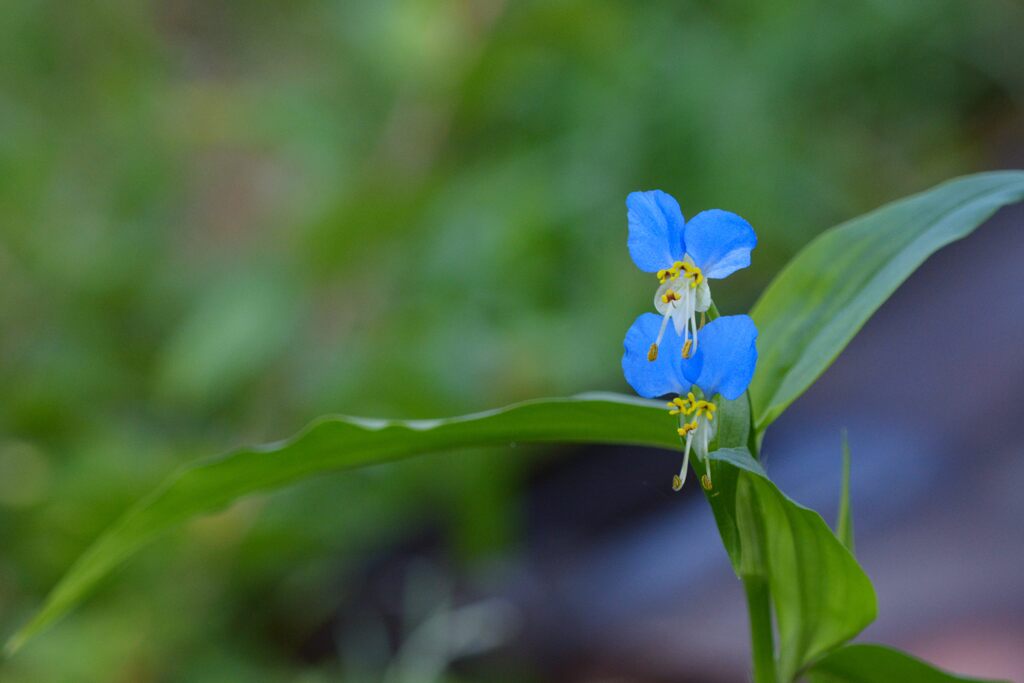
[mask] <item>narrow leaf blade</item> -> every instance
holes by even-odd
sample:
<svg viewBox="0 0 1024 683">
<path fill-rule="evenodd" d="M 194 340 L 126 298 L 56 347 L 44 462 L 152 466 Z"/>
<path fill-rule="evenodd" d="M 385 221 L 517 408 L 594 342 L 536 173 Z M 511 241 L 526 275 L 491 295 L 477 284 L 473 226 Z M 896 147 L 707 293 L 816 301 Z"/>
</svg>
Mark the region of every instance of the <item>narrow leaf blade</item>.
<svg viewBox="0 0 1024 683">
<path fill-rule="evenodd" d="M 750 389 L 756 428 L 762 431 L 826 369 L 868 319 L 929 255 L 950 242 L 967 236 L 998 209 L 1024 199 L 1024 171 L 1004 171 L 967 176 L 949 181 L 922 193 L 895 202 L 829 230 L 811 242 L 776 277 L 750 312 L 760 331 L 758 368 Z"/>
<path fill-rule="evenodd" d="M 587 442 L 628 444 L 678 449 L 674 420 L 660 403 L 612 394 L 590 394 L 571 398 L 533 400 L 493 411 L 448 419 L 408 421 L 376 420 L 338 416 L 319 419 L 291 440 L 259 448 L 243 449 L 184 467 L 126 513 L 83 554 L 51 592 L 39 612 L 5 644 L 5 651 L 9 656 L 24 643 L 77 605 L 103 578 L 158 535 L 198 515 L 218 510 L 249 494 L 278 488 L 324 472 L 363 467 L 417 454 L 454 448 L 515 442 Z"/>
</svg>

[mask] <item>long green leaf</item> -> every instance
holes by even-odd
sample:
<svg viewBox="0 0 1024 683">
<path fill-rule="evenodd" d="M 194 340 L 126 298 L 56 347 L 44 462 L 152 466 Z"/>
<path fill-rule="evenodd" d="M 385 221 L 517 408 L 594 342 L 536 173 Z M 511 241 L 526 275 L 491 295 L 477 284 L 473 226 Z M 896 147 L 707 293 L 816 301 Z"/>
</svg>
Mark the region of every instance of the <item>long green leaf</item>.
<svg viewBox="0 0 1024 683">
<path fill-rule="evenodd" d="M 372 465 L 419 453 L 462 447 L 517 442 L 589 442 L 629 444 L 678 449 L 675 423 L 661 403 L 610 394 L 592 394 L 571 398 L 528 401 L 497 410 L 452 419 L 411 421 L 375 420 L 338 416 L 319 419 L 293 439 L 261 448 L 242 449 L 183 468 L 125 514 L 84 553 L 51 592 L 40 611 L 6 643 L 8 655 L 21 647 L 28 639 L 76 606 L 103 578 L 156 536 L 195 516 L 217 510 L 246 495 L 280 487 L 320 473 Z"/>
<path fill-rule="evenodd" d="M 868 644 L 857 644 L 844 647 L 829 654 L 808 670 L 806 675 L 809 683 L 996 683 L 980 679 L 961 677 L 944 672 L 914 657 L 887 647 Z"/>
<path fill-rule="evenodd" d="M 524 441 L 557 441 L 619 443 L 678 449 L 673 420 L 659 403 L 613 395 L 596 395 L 533 401 L 490 412 L 445 420 L 401 421 L 332 417 L 320 419 L 292 440 L 261 448 L 240 450 L 183 468 L 152 494 L 129 511 L 89 548 L 59 583 L 36 616 L 7 643 L 9 653 L 74 607 L 109 573 L 155 537 L 194 516 L 217 510 L 248 494 L 280 487 L 319 473 L 371 465 L 422 452 L 466 446 Z M 757 543 L 771 549 L 770 562 L 757 569 L 772 577 L 773 586 L 789 577 L 813 573 L 811 548 L 818 548 L 828 558 L 828 580 L 808 584 L 797 594 L 783 590 L 777 602 L 781 624 L 800 623 L 803 630 L 821 631 L 828 642 L 851 637 L 864 624 L 856 609 L 849 614 L 833 614 L 819 606 L 832 604 L 831 593 L 855 598 L 863 593 L 860 568 L 836 541 L 817 514 L 794 504 L 766 479 L 763 470 L 742 444 L 747 438 L 749 418 L 745 400 L 723 405 L 722 447 L 712 454 L 715 487 L 709 494 L 717 516 L 725 509 L 724 532 L 732 533 L 725 546 L 739 558 L 735 517 L 735 484 L 750 476 L 757 503 L 766 517 Z M 817 650 L 798 644 L 798 661 Z M 836 620 L 831 626 L 822 619 Z"/>
<path fill-rule="evenodd" d="M 972 175 L 949 181 L 923 193 L 887 205 L 823 233 L 800 252 L 771 283 L 751 312 L 759 328 L 759 363 L 751 388 L 756 429 L 763 430 L 829 366 L 873 313 L 928 256 L 946 244 L 967 235 L 1001 207 L 1024 199 L 1024 171 L 1008 171 Z"/>
</svg>

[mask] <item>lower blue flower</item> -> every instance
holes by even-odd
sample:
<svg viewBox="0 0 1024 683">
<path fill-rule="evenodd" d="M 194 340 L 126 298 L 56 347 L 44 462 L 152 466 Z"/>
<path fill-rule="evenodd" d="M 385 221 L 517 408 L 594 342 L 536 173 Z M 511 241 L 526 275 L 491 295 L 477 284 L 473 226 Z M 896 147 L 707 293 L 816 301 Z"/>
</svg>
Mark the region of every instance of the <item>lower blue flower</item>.
<svg viewBox="0 0 1024 683">
<path fill-rule="evenodd" d="M 680 418 L 679 436 L 684 439 L 684 456 L 683 467 L 672 483 L 674 490 L 681 489 L 686 476 L 690 451 L 694 449 L 705 464 L 706 474 L 701 480 L 707 490 L 711 488 L 708 448 L 717 431 L 717 423 L 714 418 L 719 397 L 729 400 L 736 400 L 746 391 L 753 376 L 757 360 L 757 329 L 751 318 L 745 315 L 721 317 L 703 326 L 700 346 L 687 358 L 689 348 L 673 326 L 666 326 L 662 317 L 647 313 L 639 316 L 626 334 L 622 364 L 626 379 L 637 393 L 647 398 L 676 394 L 669 406 L 671 412 Z M 693 387 L 698 388 L 703 398 L 696 397 Z"/>
</svg>

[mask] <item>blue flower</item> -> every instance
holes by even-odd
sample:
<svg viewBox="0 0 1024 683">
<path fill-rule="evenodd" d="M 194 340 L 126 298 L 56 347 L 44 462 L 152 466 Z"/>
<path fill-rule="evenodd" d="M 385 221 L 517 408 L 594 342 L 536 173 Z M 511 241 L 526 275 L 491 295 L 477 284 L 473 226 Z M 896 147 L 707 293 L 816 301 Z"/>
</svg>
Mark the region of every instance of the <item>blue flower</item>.
<svg viewBox="0 0 1024 683">
<path fill-rule="evenodd" d="M 659 316 L 647 312 L 638 317 L 626 334 L 622 364 L 626 379 L 638 394 L 650 399 L 672 393 L 678 395 L 669 404 L 670 411 L 680 419 L 679 436 L 685 439 L 683 468 L 673 481 L 673 488 L 679 491 L 685 479 L 690 451 L 694 449 L 706 467 L 704 487 L 711 488 L 708 448 L 718 430 L 715 418 L 718 396 L 728 400 L 736 400 L 746 391 L 753 376 L 757 360 L 757 327 L 748 315 L 740 315 L 717 318 L 702 328 L 702 344 L 687 358 L 685 340 L 672 328 L 666 329 Z M 651 355 L 646 342 L 661 327 L 663 353 Z M 693 391 L 695 385 L 700 391 L 703 398 L 698 398 Z"/>
<path fill-rule="evenodd" d="M 686 223 L 676 199 L 659 190 L 634 192 L 627 197 L 628 237 L 627 245 L 631 256 L 640 270 L 656 273 L 661 284 L 654 297 L 655 308 L 663 317 L 660 327 L 655 327 L 648 341 L 650 354 L 656 357 L 669 320 L 673 321 L 676 334 L 682 336 L 684 353 L 687 357 L 696 350 L 698 326 L 696 314 L 706 312 L 713 301 L 707 280 L 724 278 L 739 269 L 750 266 L 750 253 L 757 244 L 756 234 L 748 222 L 735 214 L 717 209 L 701 212 Z"/>
</svg>

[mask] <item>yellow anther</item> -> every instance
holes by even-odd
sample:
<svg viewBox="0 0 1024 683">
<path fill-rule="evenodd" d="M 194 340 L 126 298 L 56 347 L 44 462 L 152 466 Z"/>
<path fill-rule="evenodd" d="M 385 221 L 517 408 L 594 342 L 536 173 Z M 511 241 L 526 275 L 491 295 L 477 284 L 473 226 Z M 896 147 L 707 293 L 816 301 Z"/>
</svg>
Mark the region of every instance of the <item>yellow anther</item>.
<svg viewBox="0 0 1024 683">
<path fill-rule="evenodd" d="M 701 476 L 701 484 L 704 489 L 708 491 L 712 490 L 712 482 L 709 476 L 706 474 Z"/>
<path fill-rule="evenodd" d="M 681 266 L 686 278 L 690 279 L 690 284 L 691 288 L 695 288 L 703 282 L 704 277 L 700 268 L 690 263 L 682 263 Z"/>
<path fill-rule="evenodd" d="M 697 429 L 697 421 L 687 423 L 683 424 L 680 428 L 676 429 L 679 436 L 684 437 L 693 431 Z"/>
<path fill-rule="evenodd" d="M 681 490 L 683 483 L 681 478 L 678 474 L 673 476 L 673 480 L 672 485 L 673 491 L 677 492 Z"/>
<path fill-rule="evenodd" d="M 658 343 L 653 343 L 650 347 L 647 356 L 649 362 L 654 362 L 658 357 Z"/>
<path fill-rule="evenodd" d="M 677 397 L 667 404 L 671 415 L 677 415 L 681 413 L 686 414 L 689 409 L 688 403 L 683 399 Z"/>
<path fill-rule="evenodd" d="M 670 279 L 674 280 L 678 277 L 680 270 L 684 268 L 685 264 L 680 261 L 676 261 L 670 268 L 657 271 L 657 276 L 661 284 L 663 284 Z"/>
<path fill-rule="evenodd" d="M 693 405 L 693 401 L 689 398 L 676 397 L 672 402 L 674 412 L 671 414 L 676 414 L 681 413 L 685 415 L 688 415 L 692 413 L 694 409 Z"/>
<path fill-rule="evenodd" d="M 663 284 L 667 281 L 676 279 L 679 275 L 679 271 L 683 264 L 677 261 L 670 268 L 657 271 L 657 276 L 661 284 Z"/>
<path fill-rule="evenodd" d="M 672 289 L 670 289 L 663 294 L 661 298 L 664 303 L 668 304 L 681 299 L 680 295 Z"/>
<path fill-rule="evenodd" d="M 686 359 L 690 358 L 692 345 L 692 340 L 688 339 L 685 343 L 682 349 L 682 358 Z"/>
<path fill-rule="evenodd" d="M 714 418 L 714 413 L 717 407 L 714 403 L 707 401 L 701 400 L 695 402 L 694 409 L 696 413 L 696 417 L 704 417 L 709 421 Z"/>
</svg>

